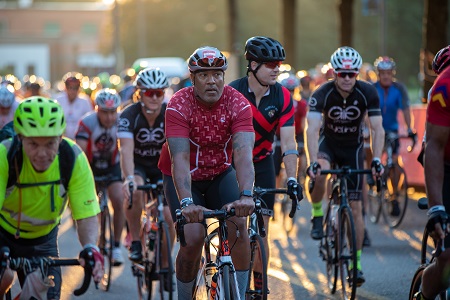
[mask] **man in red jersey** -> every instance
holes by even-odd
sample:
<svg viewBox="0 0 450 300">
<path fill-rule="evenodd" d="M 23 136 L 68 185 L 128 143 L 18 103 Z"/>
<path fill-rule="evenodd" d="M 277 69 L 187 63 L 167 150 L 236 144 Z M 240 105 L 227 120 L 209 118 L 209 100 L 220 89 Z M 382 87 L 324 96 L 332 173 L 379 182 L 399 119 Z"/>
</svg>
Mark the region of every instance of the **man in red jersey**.
<svg viewBox="0 0 450 300">
<path fill-rule="evenodd" d="M 450 45 L 438 51 L 433 61 L 432 66 L 434 71 L 438 76 L 434 84 L 429 93 L 429 98 L 427 111 L 426 136 L 426 142 L 424 159 L 425 179 L 429 208 L 428 214 L 427 230 L 437 239 L 445 239 L 444 243 L 446 250 L 439 255 L 437 259 L 424 270 L 422 278 L 422 290 L 415 295 L 415 299 L 435 299 L 439 293 L 449 287 L 450 247 L 450 236 L 445 237 L 446 235 L 444 228 L 448 228 L 448 214 L 450 207 L 450 128 Z"/>
<path fill-rule="evenodd" d="M 192 299 L 192 292 L 198 270 L 204 238 L 204 225 L 196 223 L 203 221 L 203 210 L 235 207 L 236 217 L 229 219 L 238 226 L 239 237 L 236 230 L 229 230 L 229 239 L 236 242 L 231 253 L 236 272 L 240 295 L 244 300 L 250 256 L 249 240 L 246 227 L 247 217 L 255 210 L 252 195 L 254 179 L 254 170 L 252 160 L 252 151 L 255 138 L 252 123 L 252 111 L 249 103 L 241 94 L 232 88 L 224 85 L 224 72 L 227 68 L 227 58 L 215 47 L 200 47 L 190 56 L 188 65 L 193 86 L 184 88 L 174 94 L 167 105 L 166 114 L 166 142 L 163 147 L 159 163 L 163 176 L 165 194 L 171 210 L 173 219 L 175 220 L 175 210 L 180 208 L 188 223 L 185 228 L 187 246 L 180 248 L 176 261 L 176 268 L 178 299 Z M 236 170 L 230 165 L 233 156 Z"/>
</svg>

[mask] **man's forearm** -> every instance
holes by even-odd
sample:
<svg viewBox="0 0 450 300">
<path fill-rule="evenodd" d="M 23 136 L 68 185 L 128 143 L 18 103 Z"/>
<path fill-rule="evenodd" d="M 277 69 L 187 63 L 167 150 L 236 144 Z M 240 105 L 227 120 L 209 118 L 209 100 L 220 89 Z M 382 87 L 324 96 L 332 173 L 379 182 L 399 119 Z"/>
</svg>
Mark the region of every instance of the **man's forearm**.
<svg viewBox="0 0 450 300">
<path fill-rule="evenodd" d="M 371 149 L 372 149 L 373 157 L 381 158 L 383 149 L 384 147 L 385 134 L 384 130 L 381 126 L 374 130 L 372 132 L 372 137 L 373 135 Z"/>
<path fill-rule="evenodd" d="M 99 228 L 97 215 L 92 217 L 90 217 L 83 219 L 77 220 L 77 231 L 79 239 L 80 242 L 83 247 L 87 244 L 97 245 Z"/>
<path fill-rule="evenodd" d="M 233 137 L 233 154 L 234 164 L 236 171 L 236 175 L 240 190 L 253 190 L 255 175 L 253 161 L 253 153 L 252 153 L 254 144 L 255 136 L 253 132 L 238 132 Z"/>
<path fill-rule="evenodd" d="M 429 203 L 429 207 L 443 204 L 442 194 L 444 175 L 444 166 L 442 162 L 442 157 L 444 157 L 443 149 L 439 149 L 437 145 L 427 145 L 425 152 L 424 161 L 425 183 L 427 195 Z"/>
</svg>

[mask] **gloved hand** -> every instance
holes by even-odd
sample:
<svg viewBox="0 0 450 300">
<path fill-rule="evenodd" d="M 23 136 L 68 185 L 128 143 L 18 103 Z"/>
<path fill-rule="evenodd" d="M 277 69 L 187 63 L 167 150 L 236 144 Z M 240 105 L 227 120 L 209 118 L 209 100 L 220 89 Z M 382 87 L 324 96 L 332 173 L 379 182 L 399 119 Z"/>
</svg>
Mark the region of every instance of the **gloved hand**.
<svg viewBox="0 0 450 300">
<path fill-rule="evenodd" d="M 428 216 L 428 221 L 426 225 L 427 229 L 430 234 L 436 231 L 435 225 L 439 223 L 445 236 L 447 228 L 447 225 L 449 217 L 445 210 L 446 209 L 442 206 L 438 205 L 439 206 L 433 206 L 433 207 L 429 209 Z M 442 235 L 441 237 L 437 236 L 437 238 L 442 238 Z M 436 233 L 439 235 L 442 233 Z"/>
<path fill-rule="evenodd" d="M 289 179 L 288 177 L 287 188 L 287 192 L 291 199 L 297 199 L 297 201 L 299 201 L 303 199 L 303 190 L 300 184 L 299 185 L 297 181 L 295 178 L 291 177 Z"/>
<path fill-rule="evenodd" d="M 96 246 L 91 244 L 87 244 L 84 248 L 79 254 L 79 258 L 83 260 L 82 266 L 92 272 L 92 276 L 94 280 L 97 284 L 102 279 L 104 271 L 104 260 L 103 255 L 99 252 L 99 248 Z"/>
<path fill-rule="evenodd" d="M 373 175 L 377 176 L 378 177 L 382 175 L 384 171 L 384 167 L 381 162 L 379 158 L 375 158 L 372 160 L 371 167 Z"/>
<path fill-rule="evenodd" d="M 318 162 L 314 162 L 309 166 L 308 167 L 306 171 L 307 175 L 311 177 L 311 178 L 315 178 L 315 177 L 317 173 L 318 169 L 321 169 L 321 167 L 319 163 Z"/>
</svg>

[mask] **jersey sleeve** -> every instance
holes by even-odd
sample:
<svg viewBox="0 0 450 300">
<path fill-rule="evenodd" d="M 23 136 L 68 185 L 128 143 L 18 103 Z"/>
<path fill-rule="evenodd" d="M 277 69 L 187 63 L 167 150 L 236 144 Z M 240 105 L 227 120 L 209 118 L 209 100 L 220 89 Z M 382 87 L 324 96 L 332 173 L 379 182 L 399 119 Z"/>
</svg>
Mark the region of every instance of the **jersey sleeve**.
<svg viewBox="0 0 450 300">
<path fill-rule="evenodd" d="M 408 93 L 406 87 L 402 84 L 397 82 L 399 90 L 401 94 L 401 107 L 402 109 L 409 108 L 410 106 L 410 101 Z"/>
<path fill-rule="evenodd" d="M 239 106 L 233 106 L 235 107 L 239 107 L 239 111 L 237 113 L 237 117 L 233 123 L 232 126 L 232 134 L 234 134 L 238 132 L 254 132 L 253 121 L 253 116 L 251 106 L 247 99 L 241 94 L 240 93 L 236 91 L 235 94 L 235 98 L 236 96 L 239 100 L 237 101 L 242 101 L 243 105 Z"/>
<path fill-rule="evenodd" d="M 119 139 L 122 138 L 129 138 L 133 139 L 134 136 L 133 131 L 133 126 L 132 128 L 133 121 L 132 114 L 133 110 L 131 109 L 135 106 L 129 106 L 121 113 L 118 121 L 118 125 L 117 136 Z"/>
<path fill-rule="evenodd" d="M 79 123 L 75 135 L 76 139 L 80 139 L 87 140 L 89 139 L 91 135 L 91 131 L 89 127 L 84 123 L 85 118 L 83 118 Z"/>
<path fill-rule="evenodd" d="M 437 125 L 441 126 L 450 127 L 450 98 L 448 84 L 450 84 L 450 79 L 444 81 L 437 81 L 432 89 L 428 106 L 427 111 L 427 122 Z"/>
<path fill-rule="evenodd" d="M 380 102 L 378 93 L 375 87 L 372 85 L 368 83 L 361 83 L 364 84 L 366 88 L 366 92 L 365 94 L 367 98 L 367 113 L 369 117 L 376 116 L 381 116 Z"/>
<path fill-rule="evenodd" d="M 75 220 L 77 220 L 95 216 L 100 212 L 100 209 L 96 194 L 93 175 L 89 163 L 85 154 L 81 151 L 77 156 L 71 178 L 69 184 L 69 189 L 68 193 L 70 206 L 72 211 L 72 215 Z"/>
<path fill-rule="evenodd" d="M 322 113 L 324 108 L 324 106 L 325 94 L 323 85 L 320 87 L 315 91 L 313 93 L 311 96 L 309 103 L 309 112 L 313 112 Z"/>
</svg>

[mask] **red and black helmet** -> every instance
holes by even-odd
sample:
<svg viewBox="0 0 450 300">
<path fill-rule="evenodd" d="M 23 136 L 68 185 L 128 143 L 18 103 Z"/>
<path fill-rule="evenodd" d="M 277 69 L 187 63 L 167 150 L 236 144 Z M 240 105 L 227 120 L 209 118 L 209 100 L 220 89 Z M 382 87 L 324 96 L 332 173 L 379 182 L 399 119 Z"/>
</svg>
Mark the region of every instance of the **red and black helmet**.
<svg viewBox="0 0 450 300">
<path fill-rule="evenodd" d="M 438 51 L 433 60 L 432 64 L 432 68 L 434 72 L 438 75 L 448 66 L 450 65 L 450 45 L 447 46 Z"/>
<path fill-rule="evenodd" d="M 188 62 L 188 67 L 190 72 L 202 71 L 213 70 L 220 70 L 224 71 L 227 69 L 228 65 L 226 57 L 215 47 L 205 46 L 206 47 L 201 47 L 195 50 L 193 54 L 189 57 Z"/>
</svg>

